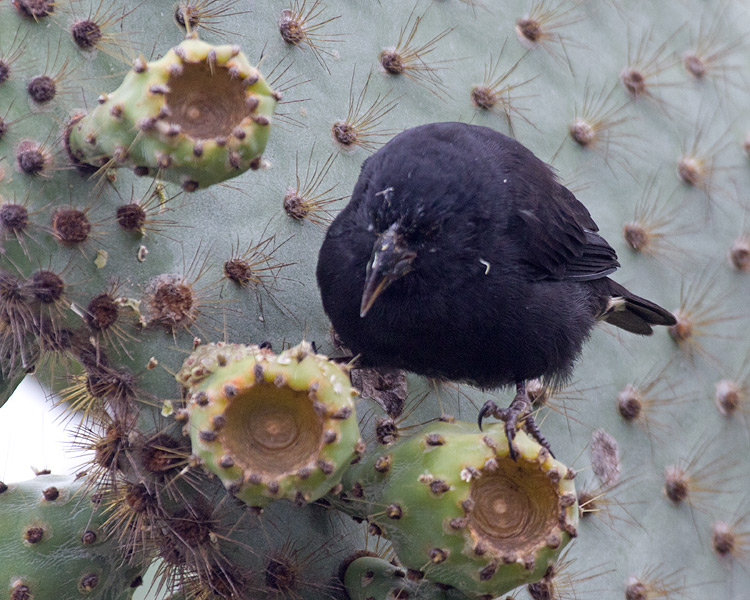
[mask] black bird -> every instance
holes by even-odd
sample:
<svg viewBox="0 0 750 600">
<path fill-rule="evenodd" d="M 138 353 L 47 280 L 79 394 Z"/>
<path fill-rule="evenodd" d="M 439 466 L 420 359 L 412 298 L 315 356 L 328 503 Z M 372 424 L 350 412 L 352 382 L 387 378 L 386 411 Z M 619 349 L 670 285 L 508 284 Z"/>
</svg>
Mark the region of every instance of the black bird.
<svg viewBox="0 0 750 600">
<path fill-rule="evenodd" d="M 675 325 L 674 315 L 657 305 L 637 296 L 607 277 L 619 267 L 615 251 L 601 236 L 587 209 L 557 180 L 551 168 L 520 143 L 489 128 L 454 122 L 425 124 L 400 133 L 364 162 L 350 201 L 331 224 L 319 254 L 317 277 L 324 308 L 336 332 L 364 366 L 396 367 L 429 377 L 463 381 L 488 389 L 515 383 L 517 394 L 507 410 L 488 401 L 480 411 L 478 423 L 489 414 L 504 420 L 509 441 L 513 439 L 519 420 L 541 443 L 550 448 L 532 421 L 525 380 L 540 377 L 557 386 L 568 377 L 593 326 L 599 319 L 636 334 L 651 335 L 653 325 Z"/>
</svg>

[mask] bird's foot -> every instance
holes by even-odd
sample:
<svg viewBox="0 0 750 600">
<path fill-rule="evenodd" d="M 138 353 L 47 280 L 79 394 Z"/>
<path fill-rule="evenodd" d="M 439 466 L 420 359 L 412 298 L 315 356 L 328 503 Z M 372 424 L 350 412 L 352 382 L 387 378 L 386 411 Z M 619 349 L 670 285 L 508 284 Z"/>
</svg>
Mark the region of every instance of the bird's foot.
<svg viewBox="0 0 750 600">
<path fill-rule="evenodd" d="M 478 415 L 478 424 L 481 432 L 483 419 L 488 416 L 492 416 L 504 422 L 505 426 L 505 432 L 509 445 L 509 455 L 512 460 L 517 460 L 518 454 L 514 446 L 513 441 L 515 437 L 518 424 L 520 417 L 529 409 L 525 403 L 516 396 L 511 404 L 508 408 L 500 408 L 494 401 L 487 401 L 483 406 Z"/>
<path fill-rule="evenodd" d="M 556 458 L 552 451 L 549 443 L 541 432 L 534 419 L 533 414 L 529 412 L 523 420 L 523 425 L 526 430 L 531 436 L 534 439 L 543 447 L 548 451 L 553 458 Z"/>
<path fill-rule="evenodd" d="M 479 412 L 478 419 L 479 430 L 482 430 L 482 422 L 485 417 L 490 415 L 505 422 L 505 433 L 509 443 L 509 454 L 511 459 L 515 461 L 519 455 L 514 447 L 513 442 L 519 422 L 532 437 L 554 457 L 549 443 L 544 437 L 535 422 L 530 409 L 530 403 L 523 384 L 518 384 L 517 393 L 508 408 L 501 409 L 492 401 L 487 401 Z"/>
</svg>

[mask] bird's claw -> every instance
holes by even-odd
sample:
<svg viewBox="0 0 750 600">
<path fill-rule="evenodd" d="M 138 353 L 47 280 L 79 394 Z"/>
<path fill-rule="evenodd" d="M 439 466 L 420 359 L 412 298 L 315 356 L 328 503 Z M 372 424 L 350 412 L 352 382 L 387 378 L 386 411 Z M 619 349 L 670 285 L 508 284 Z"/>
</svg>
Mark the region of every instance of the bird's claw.
<svg viewBox="0 0 750 600">
<path fill-rule="evenodd" d="M 492 401 L 487 401 L 479 411 L 478 420 L 478 425 L 481 432 L 482 428 L 482 422 L 484 418 L 490 415 L 504 422 L 505 426 L 505 432 L 509 447 L 509 455 L 512 460 L 517 460 L 518 454 L 513 444 L 519 417 L 522 411 L 514 410 L 513 403 L 508 409 L 501 409 Z"/>
<path fill-rule="evenodd" d="M 505 423 L 505 433 L 508 441 L 510 458 L 515 461 L 518 457 L 518 453 L 513 443 L 519 423 L 520 422 L 529 435 L 548 451 L 553 458 L 555 457 L 548 442 L 543 435 L 536 424 L 530 409 L 530 405 L 524 389 L 523 393 L 518 393 L 508 408 L 504 409 L 499 408 L 493 401 L 487 401 L 480 410 L 478 418 L 479 429 L 482 430 L 482 421 L 486 416 L 491 415 Z"/>
<path fill-rule="evenodd" d="M 482 431 L 482 423 L 485 417 L 492 415 L 494 416 L 499 409 L 495 403 L 492 400 L 486 402 L 479 411 L 477 423 L 480 431 Z"/>
<path fill-rule="evenodd" d="M 533 415 L 530 413 L 524 418 L 524 427 L 531 436 L 534 439 L 549 452 L 552 458 L 556 458 L 553 452 L 552 452 L 550 444 L 542 434 L 535 422 Z"/>
<path fill-rule="evenodd" d="M 516 432 L 516 423 L 509 420 L 505 421 L 505 432 L 509 447 L 509 455 L 512 460 L 516 461 L 518 457 L 518 453 L 515 448 L 514 443 Z"/>
</svg>

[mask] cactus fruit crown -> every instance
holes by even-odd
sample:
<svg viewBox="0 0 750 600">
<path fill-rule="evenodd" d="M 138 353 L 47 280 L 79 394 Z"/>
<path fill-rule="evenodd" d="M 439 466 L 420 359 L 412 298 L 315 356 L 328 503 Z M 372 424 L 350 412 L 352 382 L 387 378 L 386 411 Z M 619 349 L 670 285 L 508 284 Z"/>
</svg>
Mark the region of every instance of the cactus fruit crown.
<svg viewBox="0 0 750 600">
<path fill-rule="evenodd" d="M 405 437 L 386 446 L 381 453 L 365 457 L 343 475 L 343 491 L 335 506 L 355 516 L 364 515 L 390 538 L 402 565 L 416 572 L 423 572 L 429 579 L 454 586 L 468 595 L 498 595 L 513 589 L 521 582 L 538 580 L 571 539 L 577 535 L 578 509 L 573 479 L 576 473 L 554 459 L 547 450 L 520 430 L 514 443 L 520 455 L 515 461 L 509 457 L 509 447 L 502 425 L 492 425 L 480 434 L 472 424 L 447 419 L 427 426 L 418 436 Z"/>
<path fill-rule="evenodd" d="M 276 356 L 269 350 L 258 346 L 214 345 L 200 347 L 184 364 L 178 378 L 187 388 L 190 399 L 185 416 L 193 444 L 193 451 L 206 467 L 220 477 L 232 494 L 253 506 L 263 506 L 274 498 L 285 497 L 302 504 L 318 499 L 337 484 L 343 469 L 354 459 L 364 443 L 360 440 L 353 400 L 356 394 L 344 369 L 313 351 L 311 345 L 304 342 Z"/>
<path fill-rule="evenodd" d="M 181 184 L 186 191 L 192 191 L 240 174 L 249 168 L 257 169 L 267 140 L 271 116 L 279 96 L 271 90 L 256 68 L 251 65 L 238 46 L 214 46 L 190 36 L 159 60 L 148 63 L 141 58 L 134 59 L 133 67 L 118 90 L 99 96 L 99 105 L 91 113 L 74 117 L 68 126 L 67 146 L 72 158 L 85 170 L 113 166 L 131 166 L 138 175 L 158 174 L 163 179 Z"/>
</svg>

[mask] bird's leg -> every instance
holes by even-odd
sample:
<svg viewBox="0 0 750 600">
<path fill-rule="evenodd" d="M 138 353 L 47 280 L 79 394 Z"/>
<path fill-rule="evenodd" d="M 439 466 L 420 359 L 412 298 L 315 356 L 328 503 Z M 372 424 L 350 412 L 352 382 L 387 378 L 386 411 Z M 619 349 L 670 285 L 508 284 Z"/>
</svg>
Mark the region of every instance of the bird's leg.
<svg viewBox="0 0 750 600">
<path fill-rule="evenodd" d="M 501 409 L 492 401 L 487 401 L 480 411 L 478 419 L 480 431 L 483 418 L 489 414 L 505 422 L 505 432 L 509 445 L 509 454 L 511 459 L 515 461 L 518 455 L 514 447 L 513 443 L 516 433 L 517 425 L 521 417 L 528 413 L 530 406 L 526 392 L 525 382 L 520 382 L 515 385 L 517 390 L 516 395 L 508 408 Z"/>
<path fill-rule="evenodd" d="M 492 401 L 487 401 L 479 412 L 478 423 L 480 430 L 485 416 L 491 415 L 505 422 L 505 431 L 509 444 L 509 452 L 511 459 L 517 460 L 517 453 L 512 443 L 515 437 L 517 426 L 520 420 L 532 437 L 554 457 L 549 444 L 540 431 L 534 420 L 530 410 L 531 406 L 526 391 L 526 383 L 524 381 L 516 383 L 516 395 L 507 409 L 501 409 Z"/>
</svg>

